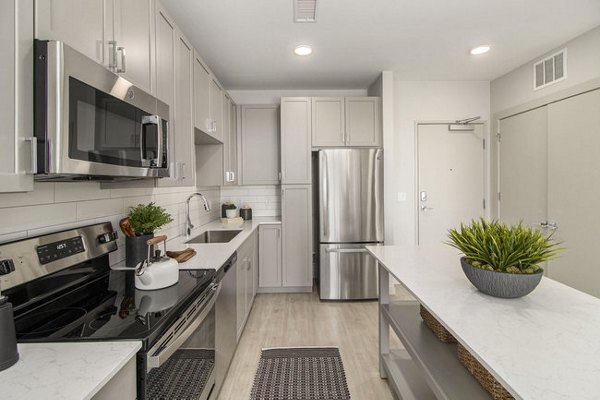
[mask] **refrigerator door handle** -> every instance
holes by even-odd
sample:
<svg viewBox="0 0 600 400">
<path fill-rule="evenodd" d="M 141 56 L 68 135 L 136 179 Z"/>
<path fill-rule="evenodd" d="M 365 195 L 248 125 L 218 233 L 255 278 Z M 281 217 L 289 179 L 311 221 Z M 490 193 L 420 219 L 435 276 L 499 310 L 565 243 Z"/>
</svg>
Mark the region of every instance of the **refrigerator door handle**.
<svg viewBox="0 0 600 400">
<path fill-rule="evenodd" d="M 323 235 L 326 239 L 329 235 L 329 215 L 328 206 L 329 200 L 328 179 L 327 156 L 325 152 L 322 151 L 319 153 L 322 161 L 320 162 L 322 174 L 321 175 L 322 203 L 320 207 L 322 211 L 323 231 Z"/>
<path fill-rule="evenodd" d="M 328 253 L 368 253 L 368 251 L 364 248 L 347 249 L 331 248 L 327 248 L 326 251 Z"/>
</svg>

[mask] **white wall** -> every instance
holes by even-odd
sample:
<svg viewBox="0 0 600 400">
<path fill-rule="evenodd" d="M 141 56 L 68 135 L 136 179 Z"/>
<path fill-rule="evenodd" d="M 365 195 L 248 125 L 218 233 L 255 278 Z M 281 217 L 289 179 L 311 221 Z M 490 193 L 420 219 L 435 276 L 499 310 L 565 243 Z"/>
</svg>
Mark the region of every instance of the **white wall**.
<svg viewBox="0 0 600 400">
<path fill-rule="evenodd" d="M 385 144 L 386 169 L 393 168 L 393 178 L 386 181 L 386 223 L 392 225 L 393 232 L 391 239 L 386 235 L 386 243 L 391 244 L 406 244 L 411 245 L 416 243 L 416 218 L 417 196 L 415 186 L 416 181 L 415 138 L 415 126 L 416 122 L 435 121 L 450 121 L 479 115 L 485 122 L 490 120 L 490 83 L 482 81 L 427 81 L 423 82 L 395 81 L 393 97 L 394 128 L 393 145 L 389 147 Z M 398 201 L 398 192 L 405 192 L 407 201 Z"/>
<path fill-rule="evenodd" d="M 571 87 L 578 84 L 600 77 L 600 26 L 560 46 L 553 49 L 542 55 L 531 55 L 536 57 L 530 62 L 492 81 L 491 86 L 491 111 L 495 113 L 545 96 Z M 538 90 L 533 90 L 533 63 L 538 61 L 565 47 L 567 48 L 567 79 Z"/>
<path fill-rule="evenodd" d="M 111 221 L 115 229 L 119 231 L 118 251 L 110 255 L 112 265 L 125 259 L 124 236 L 118 228 L 118 221 L 125 216 L 131 206 L 153 202 L 165 208 L 172 215 L 173 221 L 158 232 L 172 238 L 184 233 L 185 225 L 185 201 L 188 195 L 196 191 L 194 187 L 180 188 L 147 188 L 101 189 L 98 182 L 77 182 L 75 183 L 36 183 L 33 192 L 0 194 L 0 243 L 39 235 L 43 234 L 106 221 Z M 206 212 L 198 199 L 192 200 L 190 208 L 192 221 L 198 227 L 219 217 L 219 205 L 220 191 L 218 187 L 199 189 L 213 205 L 211 212 Z"/>
<path fill-rule="evenodd" d="M 236 104 L 280 104 L 280 97 L 325 97 L 348 96 L 367 96 L 367 90 L 357 89 L 359 90 L 285 90 L 233 90 L 228 92 Z"/>
</svg>

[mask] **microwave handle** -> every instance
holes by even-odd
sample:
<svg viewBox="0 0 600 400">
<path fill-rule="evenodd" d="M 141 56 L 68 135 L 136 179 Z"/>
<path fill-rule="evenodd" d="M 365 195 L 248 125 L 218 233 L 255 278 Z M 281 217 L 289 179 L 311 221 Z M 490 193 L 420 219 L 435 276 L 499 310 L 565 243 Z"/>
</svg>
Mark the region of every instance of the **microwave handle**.
<svg viewBox="0 0 600 400">
<path fill-rule="evenodd" d="M 161 118 L 157 116 L 157 125 L 158 123 L 157 132 L 158 138 L 157 142 L 158 142 L 157 150 L 158 154 L 157 153 L 156 167 L 158 168 L 162 168 L 164 160 L 164 151 L 163 149 L 165 148 L 164 137 L 162 118 Z"/>
<path fill-rule="evenodd" d="M 162 150 L 164 145 L 163 140 L 162 119 L 157 115 L 147 115 L 142 117 L 142 129 L 140 141 L 140 158 L 142 162 L 142 166 L 151 167 L 153 160 L 156 164 L 156 167 L 162 167 L 163 157 Z M 155 125 L 157 138 L 156 137 L 157 145 L 157 157 L 153 159 L 145 158 L 146 150 L 146 127 L 149 125 Z"/>
<path fill-rule="evenodd" d="M 186 342 L 197 329 L 210 312 L 216 301 L 221 289 L 221 284 L 215 284 L 211 289 L 212 293 L 206 301 L 198 307 L 197 313 L 190 318 L 191 322 L 184 328 L 182 333 L 171 342 L 168 346 L 161 350 L 158 354 L 154 354 L 153 348 L 148 352 L 146 372 L 150 372 L 154 368 L 158 368 L 164 364 L 180 347 L 184 343 Z"/>
</svg>

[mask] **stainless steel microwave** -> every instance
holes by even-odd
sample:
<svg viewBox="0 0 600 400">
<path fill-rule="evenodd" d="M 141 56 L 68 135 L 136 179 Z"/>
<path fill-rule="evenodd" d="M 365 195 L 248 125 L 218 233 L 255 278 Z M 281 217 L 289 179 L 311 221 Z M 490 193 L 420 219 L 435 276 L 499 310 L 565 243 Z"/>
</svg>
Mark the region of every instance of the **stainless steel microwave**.
<svg viewBox="0 0 600 400">
<path fill-rule="evenodd" d="M 36 162 L 36 180 L 46 181 L 100 180 L 107 181 L 163 177 L 169 175 L 168 128 L 169 106 L 60 41 L 35 40 L 34 80 L 34 125 L 35 137 L 33 149 Z"/>
</svg>

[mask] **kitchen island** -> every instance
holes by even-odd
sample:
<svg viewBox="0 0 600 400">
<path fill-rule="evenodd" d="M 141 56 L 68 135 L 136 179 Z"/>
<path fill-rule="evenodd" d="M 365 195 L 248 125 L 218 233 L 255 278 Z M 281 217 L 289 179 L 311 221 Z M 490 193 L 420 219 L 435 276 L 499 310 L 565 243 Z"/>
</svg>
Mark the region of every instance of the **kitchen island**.
<svg viewBox="0 0 600 400">
<path fill-rule="evenodd" d="M 570 399 L 600 399 L 600 300 L 545 277 L 532 293 L 520 299 L 500 299 L 485 295 L 472 286 L 462 272 L 457 251 L 449 246 L 422 247 L 396 246 L 369 246 L 368 251 L 378 260 L 380 277 L 380 373 L 404 399 L 485 399 L 490 397 L 457 361 L 456 345 L 440 343 L 420 320 L 418 303 L 422 304 L 516 399 L 539 400 Z M 390 302 L 389 289 L 390 278 L 397 279 L 419 302 Z M 389 336 L 390 328 L 400 339 L 406 349 L 394 350 L 389 349 Z"/>
</svg>

